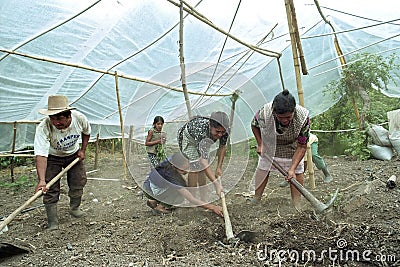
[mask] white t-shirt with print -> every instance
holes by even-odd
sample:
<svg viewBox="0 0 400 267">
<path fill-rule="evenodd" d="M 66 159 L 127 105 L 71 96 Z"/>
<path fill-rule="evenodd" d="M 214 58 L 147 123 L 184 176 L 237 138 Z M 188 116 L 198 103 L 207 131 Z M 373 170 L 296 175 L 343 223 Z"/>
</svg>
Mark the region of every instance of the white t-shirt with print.
<svg viewBox="0 0 400 267">
<path fill-rule="evenodd" d="M 51 122 L 49 117 L 46 118 L 37 126 L 34 143 L 34 154 L 47 157 L 49 154 L 52 155 L 62 157 L 71 155 L 79 150 L 79 139 L 81 138 L 81 134 L 90 135 L 91 131 L 90 125 L 85 115 L 75 110 L 71 110 L 71 118 L 72 118 L 70 126 L 66 129 L 58 130 Z"/>
</svg>

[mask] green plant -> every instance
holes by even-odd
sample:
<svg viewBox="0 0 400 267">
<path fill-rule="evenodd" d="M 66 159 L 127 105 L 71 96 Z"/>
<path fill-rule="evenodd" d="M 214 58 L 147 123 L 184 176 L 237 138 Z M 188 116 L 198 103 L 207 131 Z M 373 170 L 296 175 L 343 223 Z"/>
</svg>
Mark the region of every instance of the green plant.
<svg viewBox="0 0 400 267">
<path fill-rule="evenodd" d="M 156 150 L 156 157 L 160 162 L 164 161 L 167 156 L 166 157 L 166 153 L 162 144 L 157 144 L 155 148 Z"/>
<path fill-rule="evenodd" d="M 250 138 L 248 143 L 249 145 L 249 156 L 252 158 L 258 158 L 258 155 L 256 151 L 257 145 L 256 139 L 253 137 L 251 138 Z"/>
<path fill-rule="evenodd" d="M 29 165 L 33 164 L 34 160 L 33 158 L 25 157 L 19 157 L 15 156 L 17 157 L 1 157 L 0 160 L 0 167 L 2 168 L 6 168 L 11 165 L 12 162 L 15 166 L 20 166 Z"/>
<path fill-rule="evenodd" d="M 9 182 L 1 182 L 0 180 L 0 186 L 1 188 L 5 188 L 17 190 L 24 188 L 28 188 L 34 186 L 35 184 L 35 182 L 33 178 L 29 176 L 25 175 L 22 175 L 16 179 L 13 183 Z"/>
<path fill-rule="evenodd" d="M 366 53 L 360 53 L 353 56 L 342 72 L 342 77 L 338 80 L 330 82 L 326 87 L 326 91 L 327 91 L 336 96 L 338 95 L 341 97 L 346 96 L 343 100 L 352 102 L 353 106 L 359 114 L 358 120 L 360 129 L 365 129 L 365 124 L 371 119 L 370 115 L 371 109 L 371 98 L 370 93 L 377 90 L 387 90 L 389 82 L 392 82 L 396 84 L 395 80 L 392 76 L 392 71 L 397 69 L 400 66 L 397 62 L 397 55 L 393 54 L 387 57 L 381 55 Z M 393 75 L 399 75 L 393 71 Z"/>
<path fill-rule="evenodd" d="M 312 129 L 327 130 L 327 131 L 339 129 L 356 129 L 352 131 L 319 133 L 318 132 L 320 153 L 331 155 L 343 154 L 348 155 L 360 160 L 364 160 L 370 158 L 370 152 L 367 148 L 368 141 L 368 137 L 365 130 L 369 124 L 378 124 L 386 122 L 386 114 L 388 111 L 400 108 L 400 100 L 397 98 L 391 98 L 384 95 L 381 90 L 386 90 L 389 82 L 391 81 L 395 82 L 391 75 L 398 75 L 393 71 L 400 66 L 396 62 L 398 56 L 392 55 L 386 58 L 378 55 L 364 53 L 355 55 L 351 60 L 349 65 L 343 70 L 341 79 L 329 83 L 324 89 L 325 95 L 337 96 L 341 97 L 339 101 L 326 112 L 313 118 L 311 125 Z M 359 112 L 360 116 L 356 116 Z"/>
<path fill-rule="evenodd" d="M 371 154 L 369 150 L 367 148 L 367 136 L 365 131 L 357 131 L 352 133 L 350 138 L 348 138 L 352 141 L 348 143 L 346 149 L 345 147 L 344 153 L 360 160 L 364 160 L 369 159 Z"/>
<path fill-rule="evenodd" d="M 5 168 L 9 166 L 11 163 L 11 157 L 4 157 L 0 158 L 0 164 L 1 168 Z"/>
<path fill-rule="evenodd" d="M 339 192 L 336 197 L 336 198 L 333 202 L 333 207 L 338 208 L 342 202 L 343 198 L 343 193 L 341 193 Z M 326 202 L 327 202 L 331 200 L 334 195 L 332 192 L 331 194 L 327 195 L 326 194 L 323 198 L 325 203 Z"/>
</svg>

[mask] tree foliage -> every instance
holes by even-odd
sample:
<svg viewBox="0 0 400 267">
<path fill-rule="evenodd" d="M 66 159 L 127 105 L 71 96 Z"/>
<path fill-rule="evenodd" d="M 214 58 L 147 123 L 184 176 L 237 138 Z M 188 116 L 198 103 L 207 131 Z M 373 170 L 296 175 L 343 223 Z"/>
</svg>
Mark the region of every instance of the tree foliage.
<svg viewBox="0 0 400 267">
<path fill-rule="evenodd" d="M 400 102 L 398 98 L 391 98 L 382 94 L 380 90 L 387 90 L 389 82 L 396 83 L 392 75 L 399 75 L 393 71 L 400 67 L 396 62 L 398 57 L 394 54 L 387 57 L 373 54 L 363 53 L 355 55 L 343 70 L 341 78 L 329 83 L 324 90 L 325 97 L 340 96 L 340 100 L 331 108 L 326 112 L 312 119 L 312 129 L 330 130 L 357 129 L 353 131 L 337 132 L 319 134 L 320 138 L 320 147 L 326 146 L 331 148 L 330 154 L 344 154 L 349 155 L 361 160 L 369 158 L 370 154 L 367 148 L 368 140 L 366 130 L 370 124 L 381 124 L 386 122 L 386 113 L 388 111 L 400 108 Z"/>
</svg>

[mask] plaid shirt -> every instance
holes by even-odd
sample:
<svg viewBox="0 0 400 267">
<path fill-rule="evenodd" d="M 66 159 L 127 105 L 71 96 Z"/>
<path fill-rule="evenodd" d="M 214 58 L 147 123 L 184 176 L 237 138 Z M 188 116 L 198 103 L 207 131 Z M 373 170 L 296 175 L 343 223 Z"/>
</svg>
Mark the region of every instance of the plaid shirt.
<svg viewBox="0 0 400 267">
<path fill-rule="evenodd" d="M 310 119 L 311 118 L 307 117 L 306 121 L 301 129 L 297 138 L 297 142 L 304 145 L 307 144 L 308 139 L 309 137 L 310 123 Z M 255 115 L 252 120 L 251 125 L 255 127 L 260 128 L 259 122 L 259 118 L 264 119 L 264 107 L 263 107 L 255 113 Z M 286 126 L 282 125 L 279 121 L 275 119 L 276 131 L 280 133 L 282 133 L 286 131 L 288 126 Z"/>
</svg>

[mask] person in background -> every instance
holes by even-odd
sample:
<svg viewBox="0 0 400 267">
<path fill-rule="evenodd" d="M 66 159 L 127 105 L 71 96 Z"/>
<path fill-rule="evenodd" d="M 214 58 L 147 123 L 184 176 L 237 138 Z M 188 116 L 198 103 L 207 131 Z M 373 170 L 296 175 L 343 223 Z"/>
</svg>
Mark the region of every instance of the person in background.
<svg viewBox="0 0 400 267">
<path fill-rule="evenodd" d="M 328 183 L 332 181 L 333 179 L 324 160 L 318 153 L 318 138 L 315 134 L 310 133 L 308 144 L 311 148 L 312 160 L 318 170 L 322 170 L 322 171 L 324 175 L 324 182 Z M 307 161 L 305 156 L 305 170 L 307 170 Z"/>
<path fill-rule="evenodd" d="M 68 105 L 68 100 L 66 96 L 60 95 L 48 96 L 48 105 L 47 109 L 40 109 L 39 113 L 47 116 L 37 127 L 34 142 L 34 149 L 37 174 L 39 180 L 35 190 L 35 194 L 39 190 L 43 190 L 43 202 L 45 205 L 47 217 L 47 230 L 58 230 L 57 204 L 60 194 L 60 179 L 48 189 L 46 189 L 46 184 L 57 175 L 67 166 L 78 157 L 80 159 L 67 173 L 67 183 L 69 188 L 68 195 L 70 199 L 70 214 L 75 217 L 83 217 L 85 214 L 80 208 L 84 187 L 87 182 L 86 171 L 83 163 L 87 146 L 90 138 L 91 128 L 86 116 Z M 82 142 L 81 147 L 79 145 L 79 138 Z"/>
<path fill-rule="evenodd" d="M 272 164 L 271 160 L 274 160 L 286 170 L 288 174 L 286 178 L 287 183 L 291 179 L 296 179 L 300 184 L 304 184 L 304 165 L 303 160 L 306 150 L 309 136 L 310 122 L 308 110 L 296 104 L 295 99 L 286 88 L 274 98 L 272 103 L 265 104 L 255 115 L 251 123 L 251 128 L 257 143 L 256 151 L 259 155 L 259 159 L 255 175 L 255 194 L 251 202 L 254 203 L 259 203 L 269 178 L 270 171 L 278 171 L 275 167 L 271 166 Z M 300 208 L 301 193 L 290 183 L 292 201 L 296 209 Z"/>
<path fill-rule="evenodd" d="M 229 134 L 229 119 L 226 113 L 219 111 L 212 113 L 210 117 L 197 117 L 193 118 L 179 129 L 177 137 L 180 151 L 187 157 L 191 163 L 191 169 L 188 175 L 188 186 L 194 188 L 199 186 L 200 194 L 200 198 L 204 201 L 206 198 L 206 191 L 203 186 L 206 185 L 206 176 L 213 184 L 217 194 L 219 196 L 223 189 L 217 178 L 222 175 L 222 166 L 226 151 L 226 147 Z M 218 159 L 215 173 L 214 174 L 210 167 L 210 147 L 219 139 L 219 146 L 217 152 L 217 157 Z"/>
<path fill-rule="evenodd" d="M 145 142 L 146 149 L 148 158 L 149 158 L 152 168 L 156 167 L 160 162 L 164 160 L 166 156 L 164 150 L 163 146 L 166 141 L 166 133 L 162 131 L 164 123 L 164 119 L 160 116 L 156 116 L 153 121 L 152 128 L 148 132 Z"/>
<path fill-rule="evenodd" d="M 211 211 L 223 218 L 222 207 L 207 203 L 194 197 L 187 188 L 186 182 L 182 175 L 186 174 L 189 167 L 189 162 L 179 151 L 166 159 L 149 172 L 150 173 L 143 184 L 143 188 L 144 194 L 148 199 L 146 203 L 152 210 L 154 214 L 165 214 L 171 212 L 170 207 L 174 205 L 178 205 L 186 199 L 191 203 L 195 205 Z"/>
</svg>

